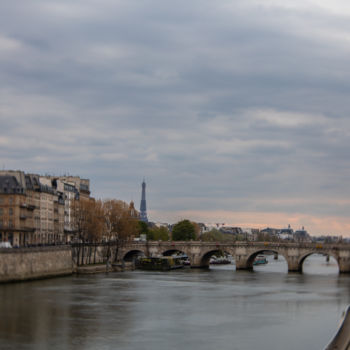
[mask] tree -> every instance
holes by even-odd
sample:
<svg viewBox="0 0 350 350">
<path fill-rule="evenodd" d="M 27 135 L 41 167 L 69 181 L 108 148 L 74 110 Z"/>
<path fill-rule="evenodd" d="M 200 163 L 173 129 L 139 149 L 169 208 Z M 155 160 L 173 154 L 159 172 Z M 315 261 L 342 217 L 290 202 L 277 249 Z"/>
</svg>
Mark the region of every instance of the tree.
<svg viewBox="0 0 350 350">
<path fill-rule="evenodd" d="M 195 239 L 195 228 L 193 224 L 188 220 L 182 220 L 175 224 L 172 231 L 172 239 L 176 241 L 180 241 L 193 240 Z"/>
<path fill-rule="evenodd" d="M 144 234 L 146 235 L 148 240 L 152 240 L 154 238 L 149 238 L 149 233 L 150 235 L 149 228 L 146 222 L 142 221 L 138 221 L 138 234 L 140 235 Z"/>
<path fill-rule="evenodd" d="M 102 201 L 95 201 L 93 198 L 88 200 L 75 200 L 72 207 L 74 220 L 74 225 L 79 239 L 86 242 L 95 242 L 99 241 L 102 237 L 104 230 L 104 221 L 102 205 Z"/>
<path fill-rule="evenodd" d="M 103 207 L 106 229 L 106 236 L 107 242 L 114 239 L 121 240 L 126 240 L 130 239 L 133 235 L 137 234 L 138 228 L 138 220 L 134 217 L 130 211 L 130 208 L 128 204 L 122 201 L 112 199 L 114 200 L 105 200 L 103 203 Z"/>
<path fill-rule="evenodd" d="M 107 243 L 114 239 L 116 242 L 114 256 L 114 260 L 117 261 L 119 248 L 123 246 L 125 241 L 136 235 L 138 231 L 138 221 L 135 216 L 133 205 L 129 205 L 122 201 L 113 199 L 111 200 L 104 200 L 103 205 L 104 215 L 106 231 L 106 237 Z M 109 242 L 108 247 L 106 255 L 107 257 L 107 262 L 111 258 L 112 254 Z"/>
<path fill-rule="evenodd" d="M 222 242 L 226 240 L 226 238 L 224 234 L 218 230 L 217 229 L 213 229 L 201 235 L 201 239 L 202 241 L 213 242 Z"/>
<path fill-rule="evenodd" d="M 142 234 L 146 235 L 148 241 L 149 240 L 157 240 L 165 241 L 169 240 L 169 230 L 165 227 L 164 226 L 160 227 L 155 226 L 151 227 L 148 226 L 148 224 L 142 221 L 138 221 L 138 231 L 139 235 L 143 235 Z"/>
<path fill-rule="evenodd" d="M 237 237 L 233 235 L 229 234 L 225 234 L 214 228 L 208 232 L 205 233 L 201 235 L 201 239 L 202 241 L 217 242 L 228 242 L 236 240 Z"/>
<path fill-rule="evenodd" d="M 195 222 L 190 222 L 193 224 L 195 231 L 195 239 L 198 240 L 200 236 L 201 230 L 200 226 Z"/>
<path fill-rule="evenodd" d="M 96 201 L 93 199 L 86 200 L 80 199 L 82 200 L 74 200 L 72 207 L 72 213 L 74 220 L 74 225 L 79 241 L 85 243 L 95 243 L 101 240 L 105 228 L 104 221 L 102 206 L 102 201 Z M 84 246 L 78 245 L 77 250 L 77 264 L 91 263 L 92 249 L 91 245 L 88 246 L 89 253 L 87 254 L 88 258 L 88 262 L 84 256 L 85 251 Z M 95 262 L 96 252 L 96 245 L 94 245 L 94 257 L 93 262 Z"/>
<path fill-rule="evenodd" d="M 169 239 L 169 230 L 165 227 L 164 226 L 158 227 L 156 226 L 150 229 L 149 230 L 147 238 L 149 240 L 155 240 L 160 241 L 158 240 L 164 241 L 168 241 Z"/>
</svg>

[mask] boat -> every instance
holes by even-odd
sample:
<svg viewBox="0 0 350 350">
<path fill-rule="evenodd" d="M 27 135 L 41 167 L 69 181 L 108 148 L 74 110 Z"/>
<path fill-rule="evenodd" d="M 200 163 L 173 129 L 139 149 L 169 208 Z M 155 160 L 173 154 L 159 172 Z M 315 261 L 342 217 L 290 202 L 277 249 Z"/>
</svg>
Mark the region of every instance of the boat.
<svg viewBox="0 0 350 350">
<path fill-rule="evenodd" d="M 268 262 L 268 261 L 264 255 L 258 255 L 255 259 L 253 263 L 253 265 L 260 265 L 267 264 Z"/>
<path fill-rule="evenodd" d="M 232 261 L 229 259 L 225 257 L 221 257 L 217 258 L 212 257 L 210 260 L 210 264 L 215 264 L 213 265 L 219 264 L 217 265 L 222 264 L 231 264 Z"/>
<path fill-rule="evenodd" d="M 186 266 L 190 266 L 191 264 L 189 259 L 187 257 L 187 259 L 183 261 L 183 264 Z"/>
<path fill-rule="evenodd" d="M 169 257 L 140 257 L 135 263 L 135 267 L 139 269 L 146 270 L 163 271 L 167 271 L 184 267 L 184 265 L 183 260 L 179 258 Z"/>
</svg>

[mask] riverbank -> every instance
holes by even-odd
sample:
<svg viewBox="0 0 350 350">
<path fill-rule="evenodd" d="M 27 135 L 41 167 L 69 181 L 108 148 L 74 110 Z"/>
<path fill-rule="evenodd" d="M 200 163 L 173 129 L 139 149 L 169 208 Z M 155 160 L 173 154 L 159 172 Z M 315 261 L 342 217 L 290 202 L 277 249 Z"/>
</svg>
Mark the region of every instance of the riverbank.
<svg viewBox="0 0 350 350">
<path fill-rule="evenodd" d="M 0 283 L 12 282 L 48 278 L 66 275 L 71 275 L 73 272 L 72 249 L 68 246 L 54 246 L 52 247 L 29 248 L 21 249 L 2 249 L 0 253 Z"/>
<path fill-rule="evenodd" d="M 94 264 L 82 266 L 79 266 L 74 269 L 74 273 L 77 274 L 93 274 L 111 272 L 117 272 L 130 271 L 134 270 L 134 264 L 132 263 L 125 263 L 121 264 Z"/>
<path fill-rule="evenodd" d="M 77 265 L 74 261 L 72 254 L 72 248 L 69 246 L 52 246 L 48 247 L 41 247 L 17 249 L 0 249 L 0 283 L 5 283 L 16 282 L 58 277 L 67 275 L 78 274 L 92 274 L 110 272 L 116 272 L 129 271 L 134 269 L 134 264 L 131 262 L 125 262 L 121 264 L 108 264 L 100 262 L 95 264 L 91 264 Z"/>
</svg>

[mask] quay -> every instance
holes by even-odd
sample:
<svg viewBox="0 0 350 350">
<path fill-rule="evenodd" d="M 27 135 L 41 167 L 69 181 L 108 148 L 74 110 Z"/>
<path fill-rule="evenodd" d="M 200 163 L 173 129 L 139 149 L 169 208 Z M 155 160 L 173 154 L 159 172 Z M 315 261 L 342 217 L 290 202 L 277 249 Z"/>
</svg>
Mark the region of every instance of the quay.
<svg viewBox="0 0 350 350">
<path fill-rule="evenodd" d="M 350 348 L 350 307 L 349 305 L 347 309 L 344 313 L 343 319 L 341 324 L 335 336 L 328 346 L 324 349 L 327 350 L 349 350 Z"/>
</svg>

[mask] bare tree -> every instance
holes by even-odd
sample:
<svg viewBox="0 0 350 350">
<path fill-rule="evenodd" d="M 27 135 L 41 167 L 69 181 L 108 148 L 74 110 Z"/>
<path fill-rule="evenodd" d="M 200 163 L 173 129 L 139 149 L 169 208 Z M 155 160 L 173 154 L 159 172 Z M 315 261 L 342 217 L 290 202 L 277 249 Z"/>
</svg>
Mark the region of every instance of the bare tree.
<svg viewBox="0 0 350 350">
<path fill-rule="evenodd" d="M 138 229 L 137 220 L 133 212 L 128 204 L 122 201 L 113 199 L 111 200 L 107 200 L 103 202 L 103 208 L 104 212 L 105 224 L 106 229 L 105 234 L 107 242 L 114 241 L 116 242 L 115 259 L 116 260 L 118 256 L 118 251 L 121 246 L 134 235 L 136 234 Z M 109 259 L 110 255 L 110 250 L 107 254 Z"/>
</svg>

